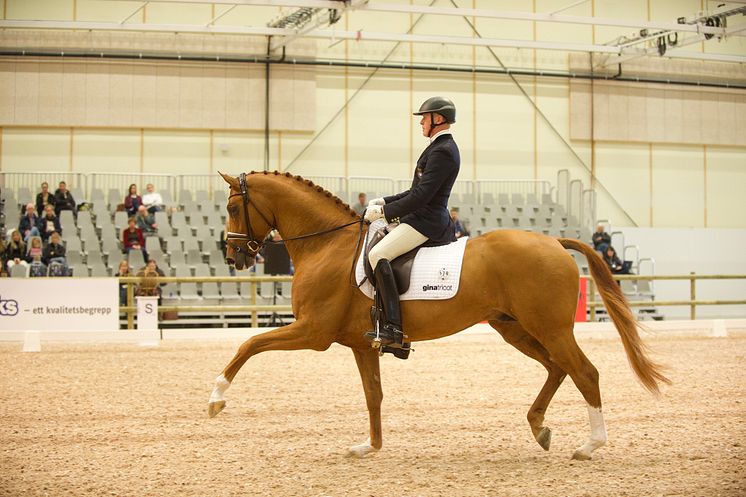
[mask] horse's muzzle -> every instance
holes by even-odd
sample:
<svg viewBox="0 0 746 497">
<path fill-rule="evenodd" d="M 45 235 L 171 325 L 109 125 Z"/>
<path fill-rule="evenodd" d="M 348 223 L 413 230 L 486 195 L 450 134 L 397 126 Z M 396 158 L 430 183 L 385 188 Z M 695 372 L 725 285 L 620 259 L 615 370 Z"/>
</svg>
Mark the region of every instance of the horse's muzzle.
<svg viewBox="0 0 746 497">
<path fill-rule="evenodd" d="M 230 265 L 234 265 L 237 270 L 245 269 L 252 267 L 255 263 L 255 257 L 247 255 L 244 251 L 233 251 L 232 257 L 230 253 L 226 258 L 226 263 Z"/>
</svg>

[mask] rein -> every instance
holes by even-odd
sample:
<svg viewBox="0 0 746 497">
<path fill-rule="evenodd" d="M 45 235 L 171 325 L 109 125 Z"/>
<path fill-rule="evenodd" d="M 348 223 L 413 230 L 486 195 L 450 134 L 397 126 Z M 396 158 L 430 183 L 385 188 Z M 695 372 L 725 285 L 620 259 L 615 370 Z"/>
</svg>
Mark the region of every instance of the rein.
<svg viewBox="0 0 746 497">
<path fill-rule="evenodd" d="M 246 250 L 250 256 L 255 256 L 261 250 L 265 243 L 276 244 L 284 244 L 289 241 L 299 240 L 323 235 L 337 231 L 356 224 L 359 224 L 358 236 L 353 256 L 350 279 L 354 270 L 356 255 L 361 243 L 363 232 L 364 218 L 331 228 L 276 241 L 260 241 L 256 239 L 251 228 L 249 206 L 253 205 L 255 209 L 271 230 L 277 230 L 275 223 L 270 222 L 254 202 L 249 198 L 248 186 L 245 173 L 241 173 L 239 179 L 240 193 L 229 194 L 229 199 L 235 196 L 241 196 L 244 204 L 243 214 L 248 233 L 226 232 L 226 242 L 246 242 Z M 242 253 L 243 246 L 237 243 L 230 244 L 237 252 Z"/>
</svg>

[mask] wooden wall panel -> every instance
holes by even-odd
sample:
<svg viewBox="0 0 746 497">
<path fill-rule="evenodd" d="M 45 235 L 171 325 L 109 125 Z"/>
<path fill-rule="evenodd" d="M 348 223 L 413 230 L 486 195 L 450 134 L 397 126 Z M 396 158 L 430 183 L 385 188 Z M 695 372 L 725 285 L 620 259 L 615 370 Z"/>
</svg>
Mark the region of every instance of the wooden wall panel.
<svg viewBox="0 0 746 497">
<path fill-rule="evenodd" d="M 0 98 L 0 126 L 130 127 L 141 128 L 198 129 L 262 129 L 264 125 L 265 70 L 261 64 L 240 65 L 211 63 L 166 63 L 31 59 L 15 60 L 2 60 L 0 79 L 4 90 Z M 271 96 L 271 129 L 297 131 L 313 131 L 316 118 L 316 69 L 280 65 L 272 67 Z"/>
<path fill-rule="evenodd" d="M 213 129 L 225 129 L 226 127 L 226 68 L 222 67 L 218 67 L 213 69 L 209 72 L 209 76 L 205 78 L 203 85 L 202 102 L 202 118 L 203 126 Z"/>
<path fill-rule="evenodd" d="M 234 66 L 226 68 L 226 128 L 250 128 L 249 113 L 249 87 L 245 84 L 245 80 L 249 77 L 249 68 L 246 66 Z"/>
<path fill-rule="evenodd" d="M 593 100 L 594 113 L 592 134 L 589 104 L 590 83 L 574 81 L 570 83 L 570 105 L 571 139 L 588 140 L 593 135 L 596 140 L 711 145 L 746 146 L 746 117 L 742 116 L 746 108 L 742 103 L 746 100 L 746 90 L 665 84 L 640 83 L 629 81 L 612 81 L 617 67 L 596 68 L 596 73 L 612 79 L 595 82 Z M 628 77 L 655 78 L 660 80 L 686 78 L 703 82 L 732 83 L 742 85 L 746 82 L 746 66 L 722 62 L 660 59 L 635 59 L 624 63 L 624 74 Z M 570 70 L 585 73 L 590 72 L 588 56 L 581 54 L 569 54 Z"/>
<path fill-rule="evenodd" d="M 636 86 L 629 87 L 628 100 L 628 121 L 629 125 L 628 132 L 628 140 L 635 142 L 645 141 L 649 131 L 647 116 L 647 109 L 648 103 L 647 92 L 645 88 Z"/>
<path fill-rule="evenodd" d="M 178 78 L 179 92 L 179 98 L 177 106 L 179 111 L 178 122 L 178 127 L 187 128 L 198 128 L 203 127 L 203 121 L 202 117 L 203 105 L 202 100 L 203 90 L 204 70 L 202 66 L 185 66 L 179 68 Z"/>
<path fill-rule="evenodd" d="M 86 64 L 86 89 L 85 93 L 86 103 L 86 116 L 85 125 L 90 126 L 95 126 L 103 122 L 108 122 L 110 113 L 109 103 L 110 101 L 110 67 L 94 63 Z"/>
<path fill-rule="evenodd" d="M 86 81 L 85 64 L 73 61 L 64 63 L 63 83 L 63 102 L 62 106 L 65 119 L 65 125 L 74 126 L 81 126 L 85 125 L 86 110 Z"/>
<path fill-rule="evenodd" d="M 133 66 L 129 64 L 118 64 L 110 66 L 109 93 L 110 97 L 109 106 L 110 112 L 108 118 L 108 125 L 115 125 L 119 123 L 124 126 L 129 127 L 133 125 L 133 95 L 135 91 L 133 72 Z"/>
<path fill-rule="evenodd" d="M 595 140 L 739 146 L 746 145 L 746 118 L 742 116 L 746 110 L 746 91 L 733 89 L 699 88 L 653 84 L 635 84 L 620 82 L 596 82 L 593 99 L 594 119 L 594 136 Z M 571 138 L 575 140 L 588 140 L 591 136 L 590 124 L 589 97 L 590 85 L 583 83 L 572 83 L 570 87 L 571 96 L 570 100 Z"/>
<path fill-rule="evenodd" d="M 179 69 L 177 66 L 165 65 L 156 66 L 156 127 L 179 128 L 179 107 L 180 99 L 179 76 Z"/>
<path fill-rule="evenodd" d="M 16 88 L 15 117 L 19 124 L 32 125 L 39 124 L 38 105 L 39 87 L 38 70 L 39 63 L 29 62 L 30 63 L 18 65 L 24 69 L 16 72 L 16 78 L 15 82 Z"/>
<path fill-rule="evenodd" d="M 65 120 L 63 116 L 63 80 L 64 66 L 62 62 L 39 65 L 39 98 L 38 102 L 40 119 L 51 125 L 62 125 Z"/>
<path fill-rule="evenodd" d="M 11 60 L 0 60 L 0 88 L 3 88 L 0 92 L 0 122 L 15 122 L 16 83 L 16 62 Z"/>
<path fill-rule="evenodd" d="M 157 96 L 156 85 L 156 66 L 150 65 L 133 64 L 132 68 L 133 80 L 132 78 L 133 94 L 132 125 L 144 128 L 157 126 L 156 117 L 157 112 L 156 103 Z"/>
</svg>

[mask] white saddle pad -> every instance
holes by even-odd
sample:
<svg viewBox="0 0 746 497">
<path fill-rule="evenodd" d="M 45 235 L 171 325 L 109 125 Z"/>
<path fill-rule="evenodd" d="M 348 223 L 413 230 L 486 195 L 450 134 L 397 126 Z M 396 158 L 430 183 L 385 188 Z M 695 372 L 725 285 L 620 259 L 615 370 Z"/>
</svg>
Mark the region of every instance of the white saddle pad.
<svg viewBox="0 0 746 497">
<path fill-rule="evenodd" d="M 456 242 L 446 245 L 435 247 L 421 247 L 414 260 L 410 280 L 410 286 L 407 292 L 400 296 L 400 300 L 439 300 L 453 298 L 458 291 L 463 257 L 468 237 L 462 237 Z M 365 276 L 363 261 L 364 254 L 362 250 L 356 266 L 356 281 L 359 286 Z M 382 219 L 371 224 L 368 233 L 369 238 L 380 228 L 387 224 Z M 368 297 L 373 299 L 373 286 L 367 281 L 359 289 Z"/>
</svg>

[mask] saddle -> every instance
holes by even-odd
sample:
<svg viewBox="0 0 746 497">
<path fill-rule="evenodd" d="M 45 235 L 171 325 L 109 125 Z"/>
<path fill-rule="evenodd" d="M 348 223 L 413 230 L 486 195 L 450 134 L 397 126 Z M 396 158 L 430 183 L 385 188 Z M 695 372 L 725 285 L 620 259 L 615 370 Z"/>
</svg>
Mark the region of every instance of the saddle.
<svg viewBox="0 0 746 497">
<path fill-rule="evenodd" d="M 420 247 L 417 247 L 397 257 L 393 261 L 389 261 L 393 270 L 398 292 L 400 296 L 409 290 L 411 274 L 414 260 Z M 369 261 L 369 256 L 370 250 L 386 236 L 396 225 L 392 224 L 383 227 L 379 229 L 373 234 L 366 247 L 364 258 L 364 266 L 365 274 L 369 282 L 375 287 L 375 281 L 374 272 Z"/>
</svg>

